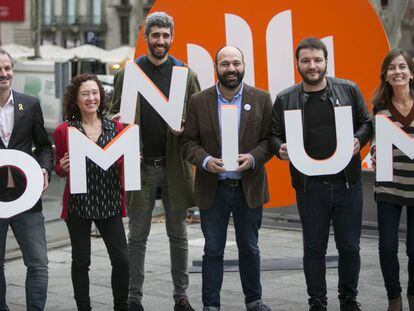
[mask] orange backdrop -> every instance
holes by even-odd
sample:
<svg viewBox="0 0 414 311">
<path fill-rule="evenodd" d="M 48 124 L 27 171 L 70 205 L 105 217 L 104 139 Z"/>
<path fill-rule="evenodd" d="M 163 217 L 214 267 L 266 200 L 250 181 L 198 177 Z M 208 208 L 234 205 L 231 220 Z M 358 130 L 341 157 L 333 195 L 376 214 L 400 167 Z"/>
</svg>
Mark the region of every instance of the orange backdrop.
<svg viewBox="0 0 414 311">
<path fill-rule="evenodd" d="M 334 36 L 335 66 L 335 76 L 353 80 L 358 84 L 369 107 L 369 101 L 379 81 L 379 71 L 382 60 L 389 49 L 389 44 L 380 20 L 377 15 L 369 0 L 353 0 L 343 1 L 321 0 L 288 0 L 280 1 L 258 0 L 211 0 L 207 1 L 187 0 L 158 0 L 154 5 L 151 11 L 163 11 L 174 17 L 175 24 L 174 39 L 170 53 L 183 61 L 187 62 L 187 44 L 192 43 L 205 48 L 213 58 L 216 50 L 226 44 L 225 25 L 224 15 L 228 13 L 236 15 L 245 20 L 249 25 L 253 34 L 255 73 L 255 82 L 256 86 L 264 89 L 268 88 L 267 74 L 266 31 L 269 21 L 280 12 L 291 10 L 292 17 L 293 47 L 297 45 L 301 39 L 311 36 L 321 38 L 329 36 Z M 290 183 L 290 177 L 287 163 L 274 158 L 267 165 L 268 178 L 270 184 L 271 200 L 265 207 L 275 207 L 291 205 L 295 203 L 294 192 Z M 136 46 L 135 57 L 146 53 L 146 45 L 141 32 L 138 37 Z M 296 82 L 300 81 L 300 77 L 296 69 L 295 74 Z M 367 155 L 367 148 L 363 148 L 363 156 Z"/>
</svg>

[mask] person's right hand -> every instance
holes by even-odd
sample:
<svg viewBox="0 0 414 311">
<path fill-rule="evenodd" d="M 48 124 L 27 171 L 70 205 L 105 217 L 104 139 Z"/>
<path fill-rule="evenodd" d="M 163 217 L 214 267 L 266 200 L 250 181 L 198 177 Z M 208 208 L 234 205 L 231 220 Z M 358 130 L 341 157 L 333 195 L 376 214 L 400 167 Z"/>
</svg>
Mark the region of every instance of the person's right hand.
<svg viewBox="0 0 414 311">
<path fill-rule="evenodd" d="M 371 150 L 371 156 L 372 166 L 375 171 L 376 169 L 376 146 L 374 146 Z"/>
<path fill-rule="evenodd" d="M 69 154 L 66 152 L 64 156 L 64 157 L 61 158 L 59 163 L 61 167 L 65 172 L 69 172 L 70 165 L 69 164 Z"/>
<path fill-rule="evenodd" d="M 225 169 L 223 167 L 223 163 L 222 159 L 214 158 L 210 158 L 207 163 L 206 165 L 207 171 L 211 172 L 212 173 L 221 173 L 225 172 Z"/>
<path fill-rule="evenodd" d="M 279 150 L 279 154 L 282 160 L 289 160 L 289 157 L 287 148 L 287 144 L 285 143 L 281 145 Z"/>
</svg>

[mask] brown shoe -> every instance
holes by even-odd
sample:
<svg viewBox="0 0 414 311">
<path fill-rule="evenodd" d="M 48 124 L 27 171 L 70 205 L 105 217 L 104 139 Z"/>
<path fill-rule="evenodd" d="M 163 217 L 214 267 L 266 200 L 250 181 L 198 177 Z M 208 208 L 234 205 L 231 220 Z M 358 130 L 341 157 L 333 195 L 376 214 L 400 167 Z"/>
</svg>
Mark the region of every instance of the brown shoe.
<svg viewBox="0 0 414 311">
<path fill-rule="evenodd" d="M 407 294 L 408 299 L 409 309 L 410 311 L 414 311 L 414 296 L 408 295 Z"/>
<path fill-rule="evenodd" d="M 389 306 L 388 307 L 387 311 L 402 311 L 402 300 L 401 296 L 393 299 L 388 299 Z"/>
<path fill-rule="evenodd" d="M 187 298 L 184 297 L 177 302 L 174 307 L 174 311 L 195 311 L 190 304 Z"/>
</svg>

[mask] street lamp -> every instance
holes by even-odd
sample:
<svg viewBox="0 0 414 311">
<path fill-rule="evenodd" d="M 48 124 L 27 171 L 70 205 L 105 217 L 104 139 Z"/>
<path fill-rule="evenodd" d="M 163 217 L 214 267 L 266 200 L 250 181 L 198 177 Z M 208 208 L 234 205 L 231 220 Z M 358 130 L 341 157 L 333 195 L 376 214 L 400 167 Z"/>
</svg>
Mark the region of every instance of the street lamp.
<svg viewBox="0 0 414 311">
<path fill-rule="evenodd" d="M 32 16 L 33 30 L 34 28 L 32 40 L 33 39 L 34 54 L 33 58 L 35 59 L 37 58 L 41 58 L 40 52 L 41 30 L 41 13 L 42 5 L 40 0 L 33 0 L 31 1 L 32 9 Z"/>
</svg>

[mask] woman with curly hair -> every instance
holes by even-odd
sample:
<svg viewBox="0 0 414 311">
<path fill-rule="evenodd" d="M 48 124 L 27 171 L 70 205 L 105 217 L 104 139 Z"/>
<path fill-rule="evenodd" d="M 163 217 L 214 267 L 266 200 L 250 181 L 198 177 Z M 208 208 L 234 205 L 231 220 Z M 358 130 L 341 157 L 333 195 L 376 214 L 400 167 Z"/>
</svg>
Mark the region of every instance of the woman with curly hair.
<svg viewBox="0 0 414 311">
<path fill-rule="evenodd" d="M 393 148 L 393 164 L 394 170 L 392 182 L 376 182 L 375 189 L 375 197 L 377 204 L 379 239 L 379 257 L 389 303 L 388 311 L 398 311 L 402 310 L 401 286 L 399 276 L 398 245 L 398 233 L 401 213 L 403 206 L 407 206 L 407 227 L 406 250 L 408 258 L 408 283 L 407 294 L 410 311 L 414 311 L 414 178 L 414 162 L 399 149 Z M 397 48 L 389 52 L 382 63 L 380 79 L 380 84 L 374 96 L 373 103 L 373 109 L 374 115 L 379 114 L 385 115 L 408 135 L 414 138 L 414 85 L 413 81 L 414 63 L 407 53 Z M 373 140 L 371 148 L 372 159 L 375 166 L 375 140 Z"/>
<path fill-rule="evenodd" d="M 65 91 L 63 102 L 66 112 L 66 121 L 57 127 L 54 133 L 54 137 L 56 148 L 56 160 L 55 169 L 58 176 L 66 177 L 66 184 L 63 199 L 63 207 L 61 217 L 66 220 L 72 247 L 72 262 L 71 271 L 74 294 L 78 310 L 91 310 L 91 303 L 89 293 L 89 272 L 91 248 L 91 223 L 95 223 L 107 248 L 112 267 L 112 274 L 111 281 L 114 303 L 114 310 L 128 310 L 127 302 L 129 281 L 129 269 L 127 255 L 127 246 L 122 217 L 126 216 L 125 203 L 125 193 L 121 182 L 122 163 L 118 161 L 105 171 L 89 159 L 86 159 L 87 179 L 88 192 L 83 194 L 69 194 L 69 180 L 70 166 L 67 143 L 68 127 L 75 127 L 100 147 L 105 147 L 117 134 L 122 128 L 121 124 L 110 120 L 103 115 L 106 102 L 106 95 L 101 84 L 96 75 L 88 74 L 81 74 L 71 80 Z"/>
</svg>

